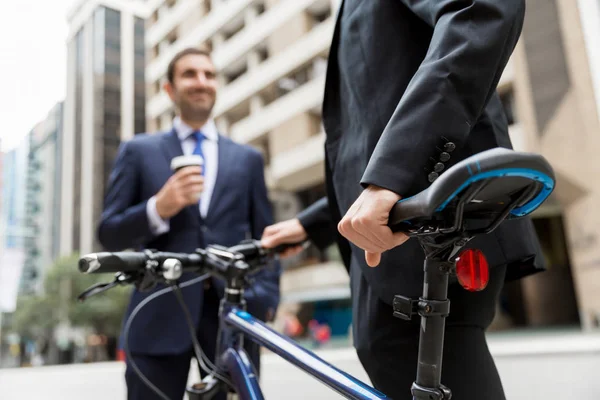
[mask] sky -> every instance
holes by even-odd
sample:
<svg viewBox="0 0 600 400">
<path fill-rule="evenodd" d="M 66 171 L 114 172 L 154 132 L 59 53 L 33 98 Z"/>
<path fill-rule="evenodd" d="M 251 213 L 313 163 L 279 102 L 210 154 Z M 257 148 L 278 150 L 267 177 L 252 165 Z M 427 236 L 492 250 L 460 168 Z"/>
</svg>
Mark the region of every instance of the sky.
<svg viewBox="0 0 600 400">
<path fill-rule="evenodd" d="M 0 93 L 0 138 L 2 150 L 6 151 L 17 146 L 36 123 L 44 119 L 54 104 L 64 99 L 66 88 L 66 40 L 68 29 L 66 14 L 74 0 L 18 0 L 16 1 L 2 1 L 0 16 Z"/>
</svg>

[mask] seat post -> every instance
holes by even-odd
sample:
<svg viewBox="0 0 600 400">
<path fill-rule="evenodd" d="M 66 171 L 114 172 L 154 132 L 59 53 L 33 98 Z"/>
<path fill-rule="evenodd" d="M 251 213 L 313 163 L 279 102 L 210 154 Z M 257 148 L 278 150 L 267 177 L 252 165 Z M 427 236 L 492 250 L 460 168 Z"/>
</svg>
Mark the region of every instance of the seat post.
<svg viewBox="0 0 600 400">
<path fill-rule="evenodd" d="M 426 258 L 424 265 L 425 274 L 423 296 L 418 300 L 417 311 L 421 317 L 417 372 L 416 380 L 411 389 L 414 400 L 446 400 L 451 398 L 451 393 L 449 389 L 441 385 L 442 359 L 445 328 L 445 319 L 449 312 L 449 302 L 447 298 L 449 274 L 453 266 L 449 262 L 434 258 Z"/>
<path fill-rule="evenodd" d="M 436 239 L 436 235 L 419 237 L 419 242 L 425 253 L 423 295 L 418 299 L 413 299 L 400 295 L 395 295 L 393 303 L 394 316 L 406 320 L 411 320 L 416 313 L 421 317 L 417 370 L 416 379 L 411 388 L 413 400 L 451 400 L 451 390 L 441 384 L 445 321 L 450 311 L 450 303 L 448 296 L 449 275 L 455 272 L 455 257 L 459 250 L 471 240 L 472 236 L 460 232 L 454 235 L 441 235 L 446 239 L 440 242 Z"/>
</svg>

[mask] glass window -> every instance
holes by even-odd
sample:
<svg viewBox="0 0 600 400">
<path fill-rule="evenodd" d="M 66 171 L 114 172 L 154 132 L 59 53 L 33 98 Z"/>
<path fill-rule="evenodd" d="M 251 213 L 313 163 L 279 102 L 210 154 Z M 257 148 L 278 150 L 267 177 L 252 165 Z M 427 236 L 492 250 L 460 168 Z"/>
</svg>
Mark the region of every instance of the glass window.
<svg viewBox="0 0 600 400">
<path fill-rule="evenodd" d="M 146 94 L 145 71 L 146 58 L 145 57 L 145 44 L 144 21 L 140 18 L 135 18 L 134 27 L 134 48 L 135 50 L 134 59 L 134 127 L 135 133 L 141 133 L 146 131 Z"/>
</svg>

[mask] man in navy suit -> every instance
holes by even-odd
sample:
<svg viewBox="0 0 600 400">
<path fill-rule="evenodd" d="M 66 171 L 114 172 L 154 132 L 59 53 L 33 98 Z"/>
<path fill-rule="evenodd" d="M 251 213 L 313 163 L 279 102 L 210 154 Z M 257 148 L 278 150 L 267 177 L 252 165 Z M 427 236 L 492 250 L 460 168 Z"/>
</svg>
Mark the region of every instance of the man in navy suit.
<svg viewBox="0 0 600 400">
<path fill-rule="evenodd" d="M 264 228 L 272 223 L 272 215 L 265 185 L 263 159 L 258 151 L 248 146 L 238 144 L 219 134 L 210 116 L 216 100 L 217 88 L 216 71 L 208 52 L 189 47 L 177 54 L 169 64 L 165 89 L 179 111 L 171 131 L 157 134 L 139 134 L 132 140 L 122 144 L 111 175 L 98 231 L 100 243 L 110 252 L 130 248 L 150 248 L 162 251 L 189 252 L 209 244 L 234 245 L 247 238 L 260 238 Z M 171 399 L 181 399 L 184 394 L 193 349 L 183 312 L 173 294 L 157 297 L 140 310 L 131 327 L 128 344 L 135 362 L 147 379 Z M 223 284 L 217 278 L 182 289 L 183 296 L 193 318 L 201 346 L 210 359 L 214 361 L 218 324 L 219 298 L 223 296 Z M 272 320 L 279 301 L 279 283 L 280 271 L 278 266 L 276 270 L 265 270 L 259 275 L 245 296 L 250 312 L 265 321 Z M 128 399 L 135 400 L 160 398 L 138 377 L 128 361 L 125 375 L 128 389 Z M 169 169 L 173 157 L 197 153 L 204 158 L 204 166 L 183 168 L 174 173 Z M 125 317 L 129 316 L 134 308 L 151 293 L 134 292 Z M 259 366 L 259 347 L 248 342 L 245 346 L 258 370 Z M 194 278 L 185 274 L 182 280 Z"/>
</svg>

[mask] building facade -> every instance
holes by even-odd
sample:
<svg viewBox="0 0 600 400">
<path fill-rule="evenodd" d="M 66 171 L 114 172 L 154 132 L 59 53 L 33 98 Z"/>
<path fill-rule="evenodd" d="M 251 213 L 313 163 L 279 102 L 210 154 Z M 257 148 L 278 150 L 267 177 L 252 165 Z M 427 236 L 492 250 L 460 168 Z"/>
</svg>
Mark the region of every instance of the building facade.
<svg viewBox="0 0 600 400">
<path fill-rule="evenodd" d="M 146 112 L 149 131 L 170 129 L 174 111 L 168 96 L 162 90 L 168 62 L 176 52 L 187 46 L 205 46 L 212 50 L 221 85 L 214 115 L 221 132 L 236 141 L 252 145 L 261 150 L 266 162 L 266 175 L 277 220 L 289 218 L 324 194 L 324 134 L 320 116 L 325 70 L 339 0 L 149 0 L 146 27 L 146 88 L 148 96 Z M 527 0 L 527 15 L 521 39 L 503 75 L 498 88 L 510 126 L 510 133 L 515 149 L 540 152 L 550 160 L 558 175 L 558 185 L 552 198 L 534 214 L 534 219 L 549 267 L 548 272 L 506 285 L 498 315 L 498 328 L 580 326 L 591 330 L 600 320 L 600 297 L 595 289 L 600 281 L 600 213 L 594 208 L 599 201 L 600 182 L 596 177 L 595 153 L 600 147 L 600 6 L 597 0 Z M 346 315 L 349 302 L 348 279 L 335 248 L 322 252 L 313 249 L 292 261 L 282 280 L 283 300 L 282 312 L 312 308 L 314 315 Z"/>
<path fill-rule="evenodd" d="M 84 253 L 100 249 L 95 233 L 102 206 L 106 184 L 121 140 L 131 138 L 134 134 L 145 131 L 145 95 L 144 72 L 145 61 L 144 40 L 144 28 L 145 8 L 143 2 L 110 0 L 79 0 L 68 14 L 69 27 L 67 60 L 67 90 L 64 107 L 64 136 L 62 154 L 63 158 L 61 226 L 60 231 L 60 254 L 65 255 L 74 252 Z"/>
<path fill-rule="evenodd" d="M 3 189 L 4 177 L 4 153 L 2 150 L 2 139 L 0 139 L 0 197 L 0 214 L 0 256 L 3 252 L 5 241 L 5 234 L 4 229 L 6 222 L 3 218 L 4 215 L 3 210 L 3 202 L 4 204 L 3 197 L 4 193 Z"/>
<path fill-rule="evenodd" d="M 26 206 L 23 200 L 25 197 L 28 172 L 27 168 L 29 147 L 29 136 L 25 136 L 17 147 L 7 152 L 2 155 L 2 190 L 0 198 L 0 222 L 2 242 L 0 246 L 0 312 L 13 312 L 16 305 L 16 300 L 25 254 L 25 240 L 32 235 L 26 225 Z"/>
<path fill-rule="evenodd" d="M 598 166 L 594 160 L 600 145 L 600 2 L 593 0 L 566 1 L 527 0 L 528 10 L 536 10 L 527 14 L 522 38 L 515 52 L 514 106 L 519 123 L 518 143 L 522 149 L 542 153 L 554 167 L 557 177 L 553 209 L 543 217 L 539 232 L 546 245 L 545 251 L 550 267 L 548 272 L 523 281 L 523 292 L 529 300 L 529 310 L 535 323 L 551 322 L 554 317 L 566 313 L 566 308 L 575 308 L 581 326 L 586 329 L 598 329 L 600 316 L 600 297 L 597 290 L 600 279 L 600 212 L 596 209 L 600 198 L 600 182 L 597 178 Z M 568 281 L 572 284 L 572 294 L 564 284 Z"/>
<path fill-rule="evenodd" d="M 26 135 L 17 147 L 3 154 L 2 203 L 2 212 L 4 231 L 4 242 L 5 248 L 11 248 L 22 247 L 23 242 L 22 238 L 28 235 L 25 226 L 25 217 L 26 209 L 25 205 L 21 200 L 25 198 L 26 188 L 27 170 L 29 147 L 29 135 Z"/>
<path fill-rule="evenodd" d="M 30 147 L 28 157 L 28 169 L 26 198 L 26 225 L 32 236 L 25 239 L 25 258 L 21 280 L 20 291 L 25 294 L 41 292 L 45 272 L 53 264 L 59 253 L 61 210 L 61 182 L 62 174 L 61 167 L 63 104 L 61 101 L 51 109 L 46 118 L 35 126 L 30 136 Z"/>
</svg>

